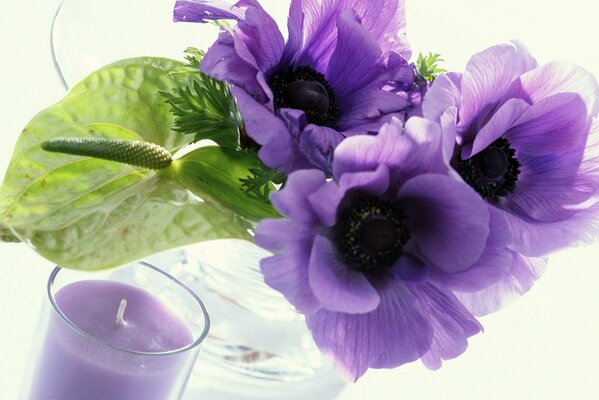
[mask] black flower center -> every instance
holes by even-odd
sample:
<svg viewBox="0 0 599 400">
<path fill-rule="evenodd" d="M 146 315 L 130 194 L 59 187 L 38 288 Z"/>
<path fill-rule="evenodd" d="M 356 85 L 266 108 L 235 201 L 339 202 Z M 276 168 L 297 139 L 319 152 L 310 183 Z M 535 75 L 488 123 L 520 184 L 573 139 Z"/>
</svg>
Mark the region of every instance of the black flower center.
<svg viewBox="0 0 599 400">
<path fill-rule="evenodd" d="M 307 117 L 308 122 L 318 125 L 334 128 L 337 122 L 339 112 L 335 95 L 324 76 L 324 75 L 307 66 L 296 68 L 289 68 L 272 76 L 269 82 L 269 86 L 273 92 L 275 109 L 286 108 L 298 109 L 304 111 Z"/>
<path fill-rule="evenodd" d="M 499 200 L 499 197 L 504 197 L 515 190 L 520 172 L 520 163 L 515 156 L 515 150 L 511 148 L 509 141 L 504 138 L 499 138 L 481 152 L 466 160 L 460 160 L 458 171 L 465 181 L 472 187 L 484 198 L 495 202 Z"/>
<path fill-rule="evenodd" d="M 396 204 L 376 198 L 370 197 L 361 200 L 350 206 L 341 209 L 337 216 L 337 222 L 333 229 L 333 240 L 338 251 L 345 262 L 356 270 L 362 272 L 376 272 L 390 267 L 400 258 L 404 246 L 410 238 L 410 230 L 407 218 L 403 212 Z"/>
</svg>

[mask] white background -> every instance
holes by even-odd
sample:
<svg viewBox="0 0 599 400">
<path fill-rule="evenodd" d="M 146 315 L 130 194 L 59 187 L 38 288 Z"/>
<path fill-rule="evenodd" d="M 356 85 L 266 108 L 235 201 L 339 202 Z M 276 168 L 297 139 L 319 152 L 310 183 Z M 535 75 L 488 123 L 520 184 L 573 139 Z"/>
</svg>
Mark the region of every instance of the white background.
<svg viewBox="0 0 599 400">
<path fill-rule="evenodd" d="M 471 340 L 469 350 L 458 359 L 448 362 L 437 372 L 430 372 L 418 362 L 390 371 L 371 371 L 358 383 L 349 387 L 338 400 L 371 399 L 449 400 L 544 399 L 599 399 L 597 360 L 599 356 L 599 286 L 598 245 L 568 251 L 552 256 L 548 271 L 532 291 L 514 305 L 496 314 L 482 319 L 486 331 Z M 554 0 L 408 0 L 408 34 L 415 52 L 442 52 L 448 68 L 461 71 L 470 55 L 491 45 L 517 38 L 524 42 L 541 63 L 553 60 L 565 60 L 580 64 L 599 77 L 599 28 L 596 21 L 599 9 L 594 0 L 570 0 L 566 2 Z M 64 93 L 51 64 L 48 33 L 51 18 L 58 4 L 58 0 L 0 0 L 0 178 L 3 175 L 19 133 L 34 114 L 60 99 Z M 0 243 L 0 400 L 16 399 L 30 344 L 35 331 L 46 279 L 52 266 L 26 246 Z M 173 56 L 181 49 L 189 45 L 205 48 L 213 37 L 193 32 L 205 32 L 194 26 L 184 27 L 187 41 L 175 44 L 160 42 L 160 26 L 142 26 L 150 40 L 139 44 L 140 54 L 151 54 L 153 48 L 170 48 Z M 264 0 L 264 4 L 283 22 L 288 1 Z M 117 47 L 132 39 L 116 27 L 103 39 Z M 112 9 L 116 18 L 127 3 L 145 3 L 140 0 L 119 0 Z M 144 18 L 143 6 L 137 15 L 125 15 L 140 29 L 138 20 Z"/>
</svg>

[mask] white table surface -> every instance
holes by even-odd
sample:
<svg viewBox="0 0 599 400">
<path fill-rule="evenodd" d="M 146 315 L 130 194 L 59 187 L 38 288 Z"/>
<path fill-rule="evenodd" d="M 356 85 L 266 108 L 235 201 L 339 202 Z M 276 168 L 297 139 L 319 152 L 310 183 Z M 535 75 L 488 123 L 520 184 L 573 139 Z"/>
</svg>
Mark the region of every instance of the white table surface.
<svg viewBox="0 0 599 400">
<path fill-rule="evenodd" d="M 371 371 L 359 382 L 340 395 L 339 400 L 376 399 L 408 399 L 412 400 L 447 399 L 472 400 L 527 399 L 599 399 L 597 360 L 599 356 L 599 246 L 567 251 L 553 256 L 547 273 L 528 295 L 514 305 L 496 314 L 482 319 L 486 331 L 471 340 L 469 350 L 461 358 L 446 363 L 440 371 L 430 372 L 419 362 L 390 371 Z M 471 54 L 493 44 L 515 38 L 521 39 L 541 62 L 557 59 L 577 62 L 599 77 L 599 27 L 596 23 L 598 7 L 594 0 L 504 0 L 500 1 L 478 0 L 408 0 L 410 40 L 416 52 L 441 52 L 451 68 L 461 70 Z M 0 0 L 0 178 L 3 175 L 19 133 L 34 114 L 60 99 L 64 93 L 52 67 L 48 41 L 49 24 L 59 0 Z M 53 265 L 26 246 L 0 243 L 0 400 L 16 400 L 31 340 L 34 335 L 47 277 Z M 264 4 L 275 9 L 279 20 L 283 20 L 288 1 L 264 0 Z M 189 37 L 189 45 L 201 46 L 194 37 Z M 185 399 L 195 399 L 193 392 L 188 392 Z"/>
</svg>

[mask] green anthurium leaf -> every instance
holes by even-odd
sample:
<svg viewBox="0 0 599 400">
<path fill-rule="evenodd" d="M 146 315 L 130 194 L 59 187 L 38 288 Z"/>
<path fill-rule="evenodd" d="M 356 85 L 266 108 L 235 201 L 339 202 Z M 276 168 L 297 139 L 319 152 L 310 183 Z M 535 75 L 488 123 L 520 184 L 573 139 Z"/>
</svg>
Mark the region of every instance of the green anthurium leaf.
<svg viewBox="0 0 599 400">
<path fill-rule="evenodd" d="M 85 138 L 103 138 L 151 142 L 173 152 L 193 139 L 173 130 L 173 117 L 160 92 L 169 91 L 190 83 L 185 75 L 170 73 L 183 64 L 171 60 L 156 58 L 137 58 L 114 63 L 92 74 L 72 89 L 63 100 L 36 115 L 20 135 L 0 191 L 0 225 L 8 226 L 18 238 L 31 244 L 40 254 L 65 267 L 90 270 L 111 267 L 165 249 L 203 240 L 227 237 L 248 238 L 248 224 L 227 209 L 195 200 L 181 199 L 181 187 L 159 172 L 101 159 L 46 152 L 41 144 L 56 137 Z"/>
<path fill-rule="evenodd" d="M 241 216 L 251 219 L 258 219 L 268 217 L 279 217 L 279 215 L 268 200 L 257 196 L 250 192 L 244 190 L 243 182 L 250 174 L 252 170 L 257 170 L 264 167 L 258 159 L 245 151 L 238 151 L 215 146 L 209 146 L 196 149 L 173 161 L 172 165 L 164 171 L 195 194 L 206 201 L 223 205 Z"/>
<path fill-rule="evenodd" d="M 8 242 L 12 242 L 16 243 L 20 242 L 20 239 L 16 236 L 14 234 L 10 229 L 9 227 L 4 225 L 0 224 L 0 241 Z"/>
<path fill-rule="evenodd" d="M 106 208 L 97 208 L 71 223 L 50 229 L 41 228 L 20 232 L 23 240 L 31 244 L 38 253 L 62 266 L 82 270 L 94 270 L 114 267 L 160 251 L 204 240 L 227 238 L 243 238 L 250 240 L 250 224 L 229 211 L 198 200 L 187 191 L 172 181 L 154 175 L 145 178 L 121 193 L 109 198 Z"/>
</svg>

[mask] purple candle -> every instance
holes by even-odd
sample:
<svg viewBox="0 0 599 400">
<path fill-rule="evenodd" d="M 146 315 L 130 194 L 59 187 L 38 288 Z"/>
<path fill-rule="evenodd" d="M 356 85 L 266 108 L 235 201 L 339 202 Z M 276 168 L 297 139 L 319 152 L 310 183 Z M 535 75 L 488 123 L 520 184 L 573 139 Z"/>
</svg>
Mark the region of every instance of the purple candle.
<svg viewBox="0 0 599 400">
<path fill-rule="evenodd" d="M 80 280 L 62 287 L 54 296 L 54 308 L 48 317 L 45 337 L 38 358 L 26 399 L 31 400 L 161 400 L 180 398 L 197 351 L 192 356 L 184 350 L 194 343 L 194 336 L 187 322 L 146 290 L 122 282 L 103 280 Z"/>
</svg>

